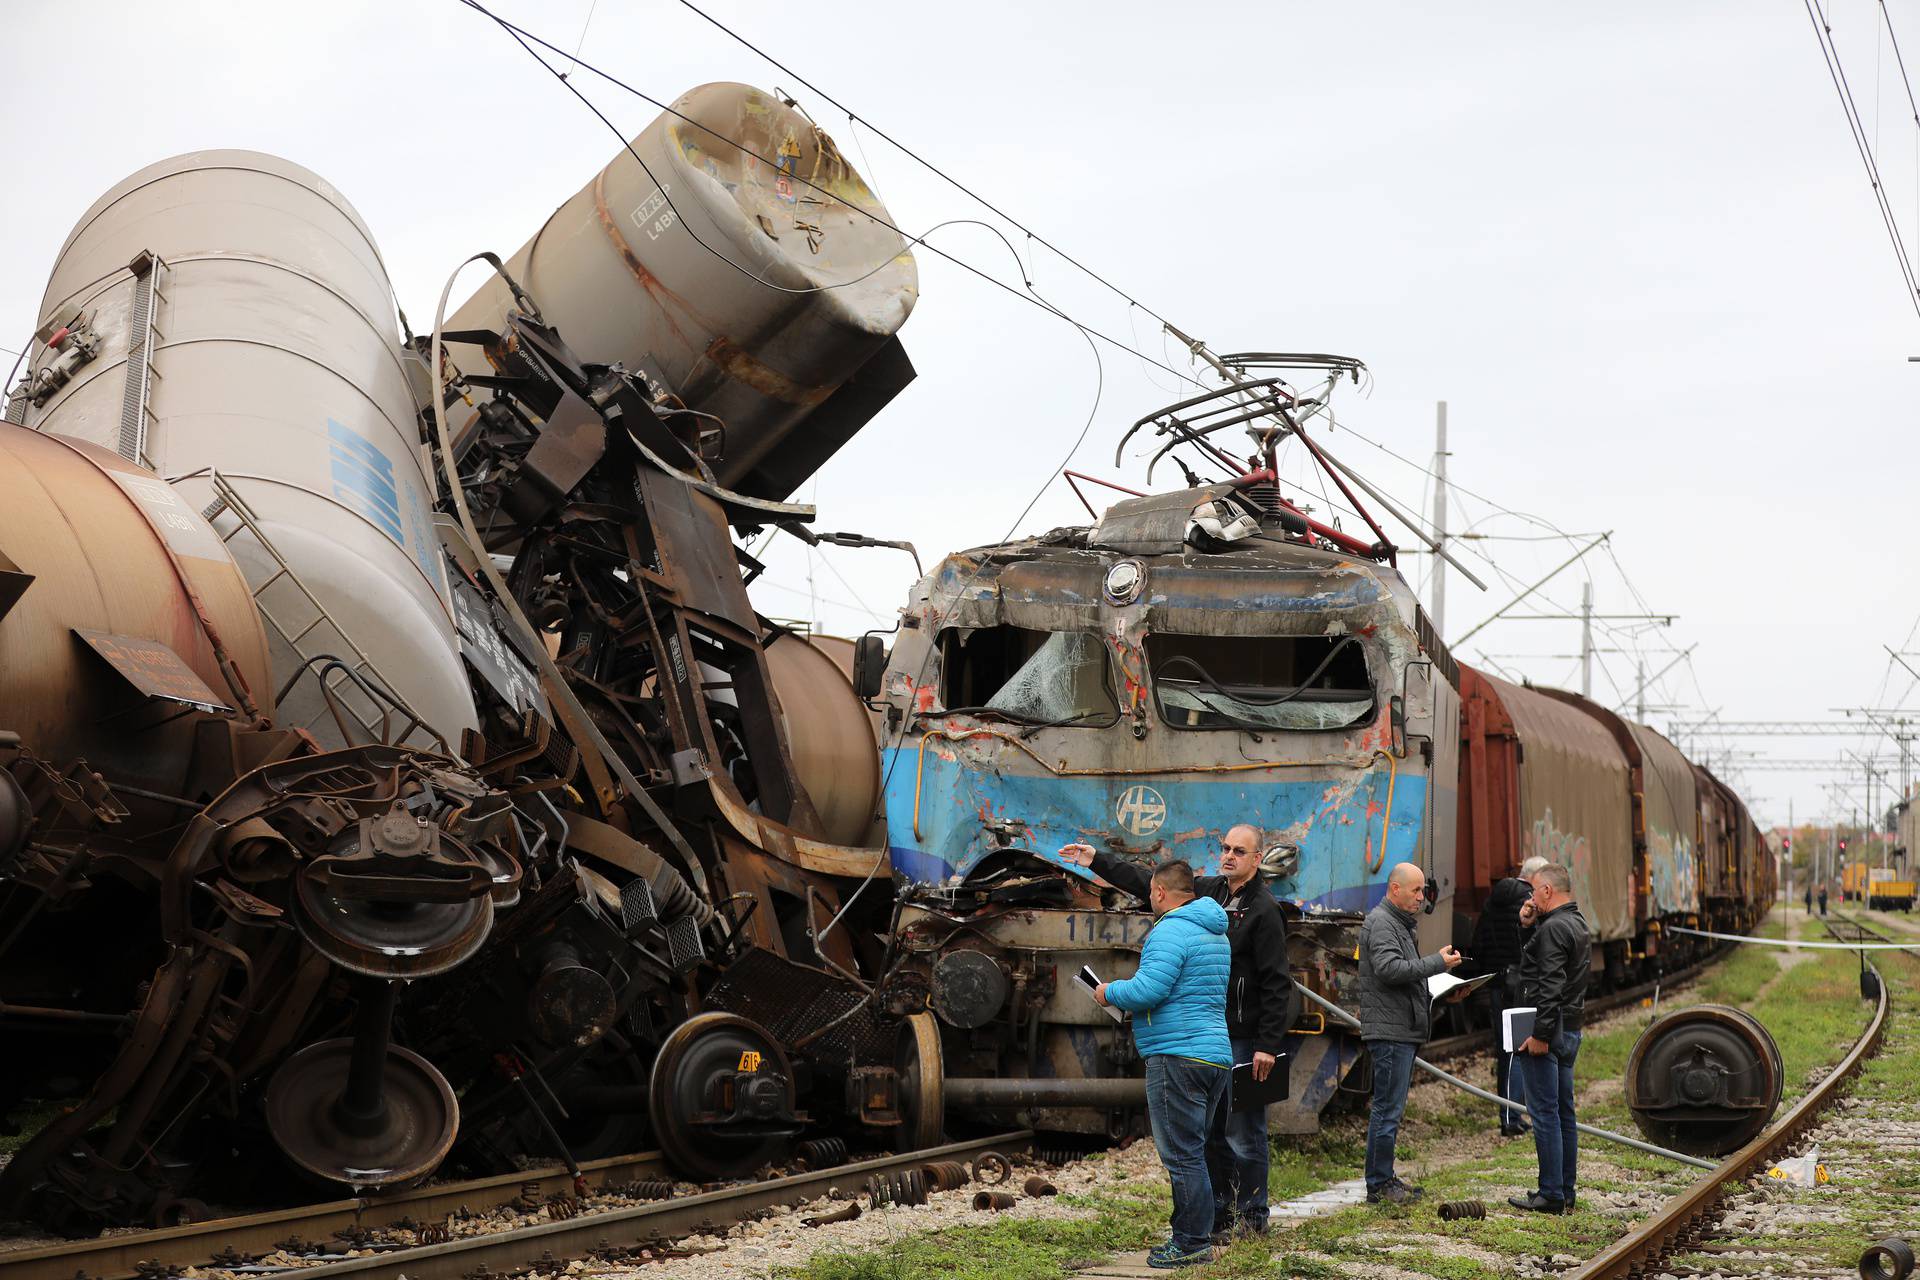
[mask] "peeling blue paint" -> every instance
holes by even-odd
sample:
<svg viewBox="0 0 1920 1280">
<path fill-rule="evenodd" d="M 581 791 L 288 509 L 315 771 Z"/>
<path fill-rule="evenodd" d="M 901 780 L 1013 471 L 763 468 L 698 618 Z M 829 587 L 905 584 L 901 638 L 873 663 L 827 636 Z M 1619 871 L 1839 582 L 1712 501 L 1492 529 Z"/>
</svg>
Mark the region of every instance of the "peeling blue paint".
<svg viewBox="0 0 1920 1280">
<path fill-rule="evenodd" d="M 1134 775 L 1112 778 L 1058 777 L 1041 773 L 983 769 L 928 749 L 920 779 L 919 838 L 913 831 L 917 750 L 888 752 L 886 805 L 893 868 L 912 882 L 939 883 L 969 872 L 986 857 L 1006 847 L 987 824 L 1017 831 L 1013 846 L 1049 855 L 1065 843 L 1080 841 L 1103 849 L 1118 846 L 1145 859 L 1184 857 L 1205 874 L 1217 871 L 1220 841 L 1233 824 L 1252 821 L 1270 833 L 1297 832 L 1301 866 L 1294 878 L 1274 883 L 1276 895 L 1310 906 L 1363 911 L 1379 901 L 1391 865 L 1414 858 L 1426 809 L 1427 778 L 1405 771 L 1397 780 L 1384 857 L 1378 853 L 1390 775 L 1385 767 L 1213 775 Z M 1367 873 L 1369 839 L 1380 869 Z"/>
</svg>

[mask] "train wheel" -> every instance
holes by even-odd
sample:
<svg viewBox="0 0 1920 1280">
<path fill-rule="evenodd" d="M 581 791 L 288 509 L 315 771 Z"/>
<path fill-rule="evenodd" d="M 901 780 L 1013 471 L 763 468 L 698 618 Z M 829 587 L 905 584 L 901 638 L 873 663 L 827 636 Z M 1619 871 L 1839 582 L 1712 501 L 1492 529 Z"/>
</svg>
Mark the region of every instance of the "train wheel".
<svg viewBox="0 0 1920 1280">
<path fill-rule="evenodd" d="M 1776 1043 L 1759 1022 L 1740 1009 L 1705 1004 L 1668 1014 L 1649 1026 L 1633 1046 L 1626 1069 L 1627 1101 L 1642 1132 L 1652 1141 L 1694 1155 L 1719 1157 L 1735 1151 L 1762 1132 L 1778 1107 L 1784 1082 L 1784 1067 Z"/>
<path fill-rule="evenodd" d="M 924 1012 L 908 1017 L 901 1028 L 895 1058 L 898 1087 L 898 1109 L 903 1122 L 896 1132 L 896 1147 L 903 1152 L 923 1149 L 940 1144 L 944 1123 L 944 1066 L 938 1026 L 932 1013 Z"/>
<path fill-rule="evenodd" d="M 472 956 L 487 939 L 494 915 L 493 901 L 486 895 L 458 902 L 399 902 L 336 896 L 303 871 L 295 881 L 296 924 L 307 941 L 336 965 L 356 974 L 383 979 L 418 978 L 445 973 Z"/>
<path fill-rule="evenodd" d="M 296 1166 L 321 1180 L 361 1187 L 399 1187 L 433 1172 L 455 1141 L 459 1123 L 458 1103 L 445 1077 L 422 1057 L 389 1042 L 392 1002 L 392 985 L 379 982 L 363 995 L 354 1037 L 321 1041 L 297 1052 L 275 1071 L 265 1095 L 265 1119 L 273 1138 Z"/>
<path fill-rule="evenodd" d="M 746 1018 L 726 1013 L 705 1013 L 685 1021 L 670 1034 L 656 1055 L 649 1086 L 649 1111 L 655 1138 L 677 1169 L 704 1181 L 743 1176 L 781 1157 L 798 1129 L 794 1074 L 781 1046 L 770 1033 Z"/>
</svg>

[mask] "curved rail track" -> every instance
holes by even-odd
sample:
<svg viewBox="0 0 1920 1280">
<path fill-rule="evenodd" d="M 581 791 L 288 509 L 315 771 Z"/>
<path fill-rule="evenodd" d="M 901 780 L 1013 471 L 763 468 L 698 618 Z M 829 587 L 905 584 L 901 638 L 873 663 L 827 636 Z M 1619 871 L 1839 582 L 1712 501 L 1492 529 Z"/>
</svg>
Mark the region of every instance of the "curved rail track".
<svg viewBox="0 0 1920 1280">
<path fill-rule="evenodd" d="M 1028 1149 L 1033 1134 L 1023 1131 L 798 1173 L 691 1195 L 680 1195 L 602 1211 L 583 1210 L 578 1197 L 583 1188 L 566 1169 L 557 1167 L 422 1188 L 392 1196 L 353 1199 L 0 1254 L 0 1280 L 155 1280 L 191 1267 L 255 1274 L 297 1275 L 302 1280 L 461 1280 L 474 1273 L 498 1275 L 559 1259 L 663 1248 L 676 1239 L 733 1225 L 776 1206 L 799 1204 L 835 1193 L 861 1194 L 872 1179 L 933 1163 Z M 346 1256 L 358 1234 L 383 1228 L 433 1227 L 453 1215 L 505 1208 L 516 1204 L 547 1207 L 549 1221 L 411 1246 L 370 1246 L 380 1251 L 364 1256 Z M 580 1165 L 584 1191 L 607 1190 L 668 1177 L 661 1153 L 647 1152 Z M 320 1256 L 281 1268 L 252 1261 L 291 1240 L 333 1241 Z"/>
<path fill-rule="evenodd" d="M 1841 1062 L 1780 1121 L 1672 1198 L 1657 1213 L 1579 1268 L 1564 1274 L 1567 1280 L 1623 1280 L 1650 1275 L 1664 1255 L 1699 1241 L 1728 1189 L 1740 1185 L 1788 1151 L 1827 1107 L 1840 1098 L 1845 1084 L 1880 1046 L 1889 1010 L 1889 996 L 1878 969 L 1869 964 L 1865 967 L 1874 974 L 1878 998 L 1869 1024 Z M 1850 920 L 1863 935 L 1871 931 Z M 1829 922 L 1829 933 L 1840 936 Z"/>
</svg>

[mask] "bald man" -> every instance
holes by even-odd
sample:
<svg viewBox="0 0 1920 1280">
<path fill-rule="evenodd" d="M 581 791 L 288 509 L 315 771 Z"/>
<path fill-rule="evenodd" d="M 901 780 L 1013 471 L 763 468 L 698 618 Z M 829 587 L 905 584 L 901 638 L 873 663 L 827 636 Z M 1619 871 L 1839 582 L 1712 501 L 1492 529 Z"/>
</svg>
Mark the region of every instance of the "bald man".
<svg viewBox="0 0 1920 1280">
<path fill-rule="evenodd" d="M 1415 927 L 1424 899 L 1426 876 L 1418 865 L 1404 862 L 1392 867 L 1383 900 L 1367 916 L 1360 931 L 1359 962 L 1362 1036 L 1372 1061 L 1372 1094 L 1365 1164 L 1368 1203 L 1404 1204 L 1421 1193 L 1394 1174 L 1394 1159 L 1398 1128 L 1404 1111 L 1416 1049 L 1430 1037 L 1432 1021 L 1427 978 L 1460 965 L 1463 957 L 1450 945 L 1424 958 L 1419 953 Z"/>
<path fill-rule="evenodd" d="M 1228 1031 L 1235 1064 L 1250 1062 L 1255 1079 L 1264 1081 L 1273 1069 L 1289 1027 L 1292 987 L 1288 965 L 1285 921 L 1277 902 L 1258 874 L 1265 843 L 1261 829 L 1247 823 L 1230 828 L 1220 842 L 1219 875 L 1196 877 L 1195 893 L 1218 900 L 1228 911 L 1231 966 L 1227 1011 Z M 1213 1239 L 1224 1244 L 1234 1233 L 1264 1235 L 1269 1227 L 1268 1176 L 1270 1149 L 1265 1106 L 1238 1111 L 1224 1105 L 1217 1110 L 1207 1142 L 1206 1155 L 1215 1204 Z M 1083 844 L 1070 844 L 1059 850 L 1061 859 L 1088 868 L 1121 891 L 1146 899 L 1149 873 L 1139 865 Z"/>
</svg>

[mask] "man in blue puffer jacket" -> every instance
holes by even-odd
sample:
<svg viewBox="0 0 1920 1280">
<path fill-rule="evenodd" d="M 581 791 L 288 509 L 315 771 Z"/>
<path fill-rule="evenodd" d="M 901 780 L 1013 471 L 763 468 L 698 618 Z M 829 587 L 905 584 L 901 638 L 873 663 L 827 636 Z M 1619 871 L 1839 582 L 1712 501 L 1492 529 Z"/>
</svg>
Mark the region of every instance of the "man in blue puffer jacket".
<svg viewBox="0 0 1920 1280">
<path fill-rule="evenodd" d="M 1177 859 L 1158 866 L 1150 883 L 1149 904 L 1157 920 L 1146 940 L 1134 977 L 1101 985 L 1094 993 L 1100 1002 L 1132 1013 L 1135 1044 L 1145 1062 L 1148 1107 L 1154 1141 L 1173 1188 L 1172 1239 L 1149 1253 L 1149 1266 L 1166 1269 L 1208 1262 L 1215 1202 L 1203 1152 L 1216 1110 L 1224 1104 L 1233 1057 L 1225 1019 L 1231 960 L 1226 911 L 1215 899 L 1195 896 L 1193 868 Z"/>
</svg>

